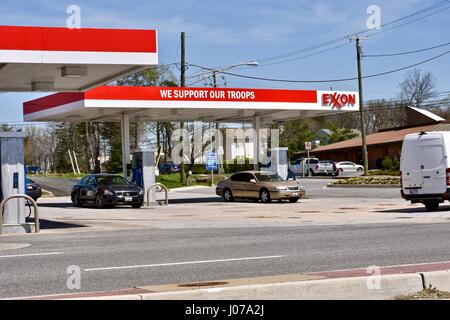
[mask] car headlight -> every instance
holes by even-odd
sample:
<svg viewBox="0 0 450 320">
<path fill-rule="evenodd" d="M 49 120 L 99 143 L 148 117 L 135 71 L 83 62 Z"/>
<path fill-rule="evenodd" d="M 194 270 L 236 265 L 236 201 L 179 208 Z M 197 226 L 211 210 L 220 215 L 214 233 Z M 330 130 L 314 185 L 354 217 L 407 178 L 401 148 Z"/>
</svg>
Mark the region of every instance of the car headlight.
<svg viewBox="0 0 450 320">
<path fill-rule="evenodd" d="M 104 195 L 110 196 L 114 195 L 114 192 L 108 190 L 104 190 L 103 194 L 104 192 Z"/>
<path fill-rule="evenodd" d="M 141 189 L 140 188 L 139 195 L 144 195 L 144 191 L 145 190 Z"/>
<path fill-rule="evenodd" d="M 286 187 L 280 186 L 275 188 L 277 189 L 275 190 L 280 191 L 286 191 L 289 189 Z"/>
</svg>

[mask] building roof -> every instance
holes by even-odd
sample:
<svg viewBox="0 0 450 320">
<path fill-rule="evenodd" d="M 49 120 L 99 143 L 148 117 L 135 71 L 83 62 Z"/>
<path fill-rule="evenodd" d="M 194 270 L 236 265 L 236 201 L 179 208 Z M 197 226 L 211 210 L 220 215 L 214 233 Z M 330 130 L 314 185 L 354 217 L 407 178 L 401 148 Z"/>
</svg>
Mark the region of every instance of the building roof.
<svg viewBox="0 0 450 320">
<path fill-rule="evenodd" d="M 415 133 L 423 131 L 434 131 L 439 128 L 441 131 L 442 129 L 439 124 L 432 124 L 430 125 L 421 126 L 415 127 L 405 128 L 401 128 L 397 130 L 393 130 L 381 132 L 369 135 L 366 136 L 367 144 L 368 146 L 381 144 L 398 142 L 403 141 L 404 137 L 408 134 Z M 361 137 L 357 137 L 352 139 L 335 143 L 329 145 L 317 147 L 310 152 L 319 152 L 351 148 L 362 147 L 362 141 Z"/>
<path fill-rule="evenodd" d="M 429 124 L 435 122 L 441 122 L 446 120 L 427 110 L 422 109 L 408 106 L 406 109 L 407 115 L 407 119 L 408 125 L 412 126 L 416 126 Z"/>
</svg>

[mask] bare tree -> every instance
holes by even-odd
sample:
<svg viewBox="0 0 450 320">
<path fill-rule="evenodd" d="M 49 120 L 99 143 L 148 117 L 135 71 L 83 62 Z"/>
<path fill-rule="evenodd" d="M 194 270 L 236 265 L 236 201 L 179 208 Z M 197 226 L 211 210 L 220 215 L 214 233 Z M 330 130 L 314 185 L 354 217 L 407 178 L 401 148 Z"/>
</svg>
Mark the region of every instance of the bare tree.
<svg viewBox="0 0 450 320">
<path fill-rule="evenodd" d="M 431 72 L 427 72 L 423 73 L 417 69 L 408 72 L 404 80 L 400 84 L 400 97 L 404 102 L 413 107 L 419 108 L 423 105 L 425 101 L 431 98 L 436 96 L 435 86 L 435 80 Z"/>
</svg>

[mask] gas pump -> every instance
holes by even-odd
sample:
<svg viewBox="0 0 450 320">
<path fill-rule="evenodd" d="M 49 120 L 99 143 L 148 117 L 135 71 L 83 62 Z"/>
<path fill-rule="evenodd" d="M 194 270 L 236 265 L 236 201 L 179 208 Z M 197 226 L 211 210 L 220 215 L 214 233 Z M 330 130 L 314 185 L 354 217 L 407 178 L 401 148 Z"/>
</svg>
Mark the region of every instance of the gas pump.
<svg viewBox="0 0 450 320">
<path fill-rule="evenodd" d="M 25 133 L 19 132 L 0 132 L 0 163 L 1 167 L 0 172 L 0 201 L 16 194 L 25 194 L 25 179 L 24 156 L 24 143 Z M 25 204 L 24 199 L 13 199 L 6 202 L 3 214 L 2 233 L 20 233 L 31 232 L 31 228 L 25 222 Z"/>
<path fill-rule="evenodd" d="M 270 149 L 271 157 L 271 169 L 275 172 L 277 172 L 279 176 L 285 180 L 289 179 L 288 178 L 289 169 L 288 152 L 288 148 L 286 147 L 278 147 L 276 148 L 272 148 Z"/>
<path fill-rule="evenodd" d="M 132 154 L 132 161 L 131 165 L 132 169 L 131 171 L 132 175 L 131 181 L 135 184 L 143 189 L 145 193 L 144 198 L 144 202 L 147 203 L 147 189 L 156 183 L 155 166 L 155 151 L 151 150 L 135 150 Z M 154 188 L 152 191 L 151 197 L 154 201 L 156 194 L 156 192 Z"/>
</svg>

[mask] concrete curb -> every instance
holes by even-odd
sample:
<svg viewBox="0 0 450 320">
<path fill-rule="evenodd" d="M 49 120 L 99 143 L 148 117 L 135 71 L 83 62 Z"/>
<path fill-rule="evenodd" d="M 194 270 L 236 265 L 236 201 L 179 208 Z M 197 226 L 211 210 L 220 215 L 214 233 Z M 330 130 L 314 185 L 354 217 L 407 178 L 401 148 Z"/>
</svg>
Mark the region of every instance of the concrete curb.
<svg viewBox="0 0 450 320">
<path fill-rule="evenodd" d="M 250 285 L 229 287 L 219 287 L 182 291 L 162 292 L 115 296 L 72 298 L 67 300 L 188 300 L 299 300 L 370 300 L 391 299 L 396 296 L 421 291 L 423 287 L 422 276 L 418 273 L 413 274 L 404 274 L 386 275 L 379 278 L 379 288 L 376 287 L 376 281 L 371 277 L 360 277 L 325 279 L 318 280 L 265 284 Z M 373 288 L 370 289 L 371 284 Z"/>
<path fill-rule="evenodd" d="M 401 186 L 398 184 L 399 185 L 381 184 L 328 184 L 327 187 L 330 188 L 393 188 L 400 189 Z"/>
<path fill-rule="evenodd" d="M 209 188 L 215 188 L 215 185 L 214 187 L 208 186 L 192 186 L 188 187 L 183 187 L 173 188 L 169 189 L 169 192 L 185 191 L 194 190 Z"/>
<path fill-rule="evenodd" d="M 430 286 L 437 289 L 442 291 L 446 291 L 450 292 L 450 270 L 445 270 L 441 271 L 436 271 L 426 272 L 422 273 L 423 278 L 424 282 L 424 288 L 429 288 Z"/>
<path fill-rule="evenodd" d="M 270 284 L 206 289 L 195 290 L 182 292 L 154 293 L 142 294 L 142 300 L 195 300 L 199 299 L 204 300 L 242 300 L 246 299 L 255 300 L 267 300 L 271 299 L 284 300 L 319 300 L 342 299 L 372 300 L 375 299 L 389 299 L 398 295 L 421 291 L 423 287 L 420 274 L 404 274 L 400 275 L 390 275 L 382 276 L 380 280 L 381 289 L 369 289 L 368 284 L 373 280 L 369 277 L 361 277 L 317 280 Z"/>
<path fill-rule="evenodd" d="M 55 197 L 55 194 L 52 192 L 45 189 L 42 189 L 42 197 L 48 198 L 51 197 Z"/>
</svg>

